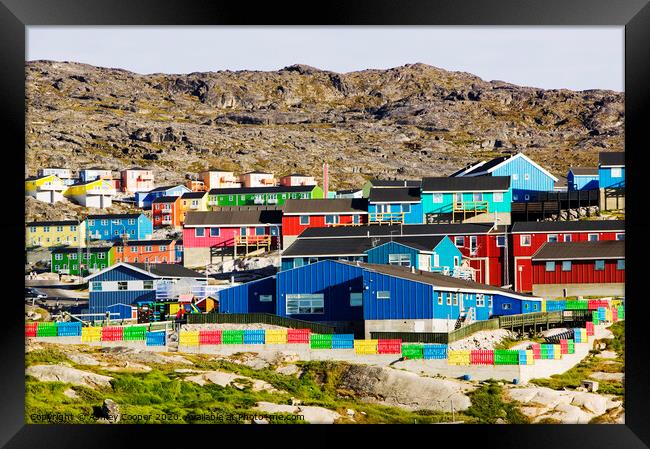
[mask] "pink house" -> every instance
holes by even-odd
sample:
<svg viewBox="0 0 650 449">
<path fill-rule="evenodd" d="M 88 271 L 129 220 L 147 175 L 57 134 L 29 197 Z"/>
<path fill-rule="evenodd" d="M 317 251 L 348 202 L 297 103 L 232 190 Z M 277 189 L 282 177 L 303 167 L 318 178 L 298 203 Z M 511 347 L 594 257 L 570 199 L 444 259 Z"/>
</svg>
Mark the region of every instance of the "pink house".
<svg viewBox="0 0 650 449">
<path fill-rule="evenodd" d="M 246 173 L 240 175 L 240 181 L 243 187 L 267 187 L 276 185 L 276 181 L 273 174 L 269 173 L 253 171 Z"/>
<path fill-rule="evenodd" d="M 316 181 L 315 181 L 314 177 L 301 174 L 291 174 L 281 178 L 280 185 L 285 186 L 303 186 L 316 185 Z"/>
<path fill-rule="evenodd" d="M 153 170 L 135 167 L 130 169 L 121 170 L 121 187 L 122 191 L 131 193 L 140 192 L 147 192 L 155 188 Z"/>
</svg>

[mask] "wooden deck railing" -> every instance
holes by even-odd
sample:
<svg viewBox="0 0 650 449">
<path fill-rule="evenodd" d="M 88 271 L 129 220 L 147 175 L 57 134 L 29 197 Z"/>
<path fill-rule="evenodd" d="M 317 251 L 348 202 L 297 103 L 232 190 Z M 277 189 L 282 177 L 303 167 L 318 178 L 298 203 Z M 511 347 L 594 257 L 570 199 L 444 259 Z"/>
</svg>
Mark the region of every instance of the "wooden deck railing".
<svg viewBox="0 0 650 449">
<path fill-rule="evenodd" d="M 369 213 L 369 224 L 395 224 L 404 223 L 405 212 L 378 212 L 374 213 Z"/>
</svg>

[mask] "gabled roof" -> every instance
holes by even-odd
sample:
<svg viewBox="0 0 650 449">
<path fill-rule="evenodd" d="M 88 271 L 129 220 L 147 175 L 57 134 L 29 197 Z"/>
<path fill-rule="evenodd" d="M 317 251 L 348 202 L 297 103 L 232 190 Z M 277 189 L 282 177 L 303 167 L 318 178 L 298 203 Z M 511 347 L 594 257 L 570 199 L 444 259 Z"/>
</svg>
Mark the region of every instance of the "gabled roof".
<svg viewBox="0 0 650 449">
<path fill-rule="evenodd" d="M 593 231 L 625 231 L 625 220 L 581 220 L 579 221 L 558 221 L 536 222 L 515 222 L 512 226 L 511 233 L 537 232 L 570 232 Z"/>
<path fill-rule="evenodd" d="M 570 168 L 569 172 L 572 172 L 574 176 L 598 176 L 598 168 L 596 167 L 577 167 L 573 168 L 574 167 Z"/>
<path fill-rule="evenodd" d="M 603 167 L 612 166 L 625 166 L 625 152 L 599 152 L 599 166 Z"/>
<path fill-rule="evenodd" d="M 89 170 L 98 171 L 96 170 L 103 171 L 113 171 L 112 169 L 99 167 L 95 166 L 93 167 L 81 169 L 83 171 L 91 171 Z"/>
<path fill-rule="evenodd" d="M 484 234 L 488 234 L 493 226 L 490 224 L 459 223 L 461 224 L 424 224 L 402 225 L 380 225 L 350 226 L 310 228 L 305 229 L 297 239 L 316 238 L 344 238 L 365 237 L 369 236 L 378 237 L 386 236 L 385 237 L 405 235 L 414 236 L 418 235 L 423 236 L 431 235 Z"/>
<path fill-rule="evenodd" d="M 421 251 L 432 251 L 446 236 L 397 236 L 395 237 L 379 237 L 331 238 L 309 239 L 297 239 L 287 248 L 282 253 L 282 257 L 321 257 L 330 256 L 334 257 L 351 256 L 362 256 L 367 251 L 375 247 L 378 247 L 391 242 L 397 243 Z"/>
<path fill-rule="evenodd" d="M 25 177 L 25 182 L 34 181 L 46 178 L 52 177 L 56 177 L 58 176 L 54 174 L 50 174 L 48 175 L 39 175 L 26 178 Z"/>
<path fill-rule="evenodd" d="M 273 175 L 273 173 L 258 171 L 251 171 L 249 172 L 244 173 L 241 175 L 256 174 Z"/>
<path fill-rule="evenodd" d="M 453 173 L 448 176 L 451 177 L 461 176 L 473 170 L 486 163 L 486 161 L 476 161 L 478 162 L 471 163 Z"/>
<path fill-rule="evenodd" d="M 282 210 L 243 210 L 241 211 L 228 211 L 188 212 L 185 219 L 184 227 L 225 226 L 249 226 L 269 224 L 281 225 L 282 219 Z"/>
<path fill-rule="evenodd" d="M 420 202 L 420 187 L 415 188 L 411 187 L 392 188 L 372 187 L 370 191 L 368 201 L 371 203 L 382 203 L 405 202 Z"/>
<path fill-rule="evenodd" d="M 373 187 L 419 187 L 422 182 L 419 180 L 399 180 L 395 179 L 391 180 L 379 179 L 371 179 L 370 182 Z"/>
<path fill-rule="evenodd" d="M 307 186 L 281 186 L 259 187 L 246 187 L 218 188 L 212 189 L 207 193 L 210 195 L 227 195 L 250 194 L 279 193 L 310 192 L 317 186 L 313 185 Z"/>
<path fill-rule="evenodd" d="M 84 280 L 88 281 L 116 268 L 122 266 L 154 278 L 199 278 L 203 279 L 205 276 L 193 270 L 189 269 L 177 264 L 153 264 L 135 263 L 120 262 L 104 269 L 85 278 Z"/>
<path fill-rule="evenodd" d="M 151 202 L 154 203 L 173 203 L 179 200 L 181 198 L 178 196 L 164 196 L 156 198 Z"/>
<path fill-rule="evenodd" d="M 208 194 L 205 192 L 185 192 L 181 197 L 181 199 L 198 199 L 202 198 Z"/>
<path fill-rule="evenodd" d="M 114 244 L 114 246 L 142 246 L 165 245 L 170 245 L 175 241 L 172 239 L 158 239 L 154 240 L 135 240 L 119 241 Z"/>
<path fill-rule="evenodd" d="M 592 241 L 570 242 L 548 242 L 541 246 L 532 257 L 532 261 L 578 260 L 611 259 L 625 259 L 625 241 L 609 240 L 611 241 Z"/>
<path fill-rule="evenodd" d="M 125 213 L 121 214 L 108 214 L 88 215 L 87 218 L 90 219 L 136 219 L 143 215 L 142 213 Z"/>
<path fill-rule="evenodd" d="M 77 226 L 81 223 L 77 220 L 61 220 L 59 221 L 35 221 L 26 223 L 26 227 L 31 227 L 52 226 L 66 226 L 73 225 Z"/>
<path fill-rule="evenodd" d="M 291 173 L 293 174 L 289 174 L 282 176 L 283 178 L 292 177 L 313 177 L 308 175 L 297 173 Z"/>
<path fill-rule="evenodd" d="M 189 190 L 187 187 L 181 184 L 177 184 L 179 185 L 170 185 L 157 187 L 153 189 L 146 193 L 158 192 L 161 191 L 165 191 L 177 188 L 182 188 L 188 190 Z"/>
<path fill-rule="evenodd" d="M 481 165 L 474 168 L 468 172 L 465 173 L 461 176 L 471 176 L 488 175 L 500 167 L 509 163 L 517 158 L 523 158 L 555 181 L 559 180 L 556 177 L 524 154 L 520 152 L 514 155 L 503 156 L 495 158 Z"/>
<path fill-rule="evenodd" d="M 367 200 L 359 198 L 338 198 L 336 199 L 290 199 L 285 202 L 283 208 L 285 215 L 300 214 L 325 214 L 344 213 L 367 214 Z"/>
<path fill-rule="evenodd" d="M 428 177 L 422 179 L 422 192 L 482 192 L 507 191 L 510 186 L 510 176 L 478 176 L 476 177 Z"/>
<path fill-rule="evenodd" d="M 98 183 L 105 182 L 110 184 L 110 180 L 101 178 L 98 178 L 96 179 L 84 182 L 78 182 L 71 185 L 69 186 L 72 187 L 89 185 L 94 183 Z"/>
</svg>

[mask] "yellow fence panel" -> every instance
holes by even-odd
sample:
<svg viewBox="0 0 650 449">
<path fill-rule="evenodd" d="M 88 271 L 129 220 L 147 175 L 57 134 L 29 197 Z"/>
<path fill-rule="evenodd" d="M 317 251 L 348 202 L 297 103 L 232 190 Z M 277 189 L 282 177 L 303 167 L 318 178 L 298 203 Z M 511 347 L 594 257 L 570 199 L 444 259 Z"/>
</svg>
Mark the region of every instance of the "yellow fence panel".
<svg viewBox="0 0 650 449">
<path fill-rule="evenodd" d="M 97 342 L 101 341 L 102 331 L 102 327 L 83 327 L 82 329 L 81 342 Z"/>
<path fill-rule="evenodd" d="M 449 350 L 448 353 L 448 365 L 471 365 L 471 350 Z"/>
<path fill-rule="evenodd" d="M 179 334 L 179 346 L 199 346 L 199 331 L 181 331 Z"/>
<path fill-rule="evenodd" d="M 275 330 L 277 329 L 267 329 L 265 332 L 265 344 L 287 344 L 287 330 L 285 329 Z"/>
<path fill-rule="evenodd" d="M 372 340 L 354 340 L 354 346 L 355 354 L 378 354 L 378 340 L 374 339 Z"/>
</svg>

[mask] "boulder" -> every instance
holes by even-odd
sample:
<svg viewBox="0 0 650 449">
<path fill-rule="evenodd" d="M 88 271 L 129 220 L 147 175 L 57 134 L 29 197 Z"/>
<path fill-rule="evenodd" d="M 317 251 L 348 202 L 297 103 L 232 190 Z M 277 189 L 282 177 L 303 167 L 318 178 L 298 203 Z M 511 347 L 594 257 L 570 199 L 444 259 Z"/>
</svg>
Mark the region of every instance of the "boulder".
<svg viewBox="0 0 650 449">
<path fill-rule="evenodd" d="M 111 388 L 110 381 L 114 379 L 109 376 L 101 375 L 76 369 L 63 365 L 33 365 L 26 368 L 26 374 L 35 378 L 40 381 L 53 381 L 66 383 L 94 388 Z"/>
<path fill-rule="evenodd" d="M 106 419 L 110 423 L 116 423 L 120 421 L 121 415 L 119 405 L 114 401 L 110 399 L 105 399 L 102 406 L 102 418 Z"/>
</svg>

